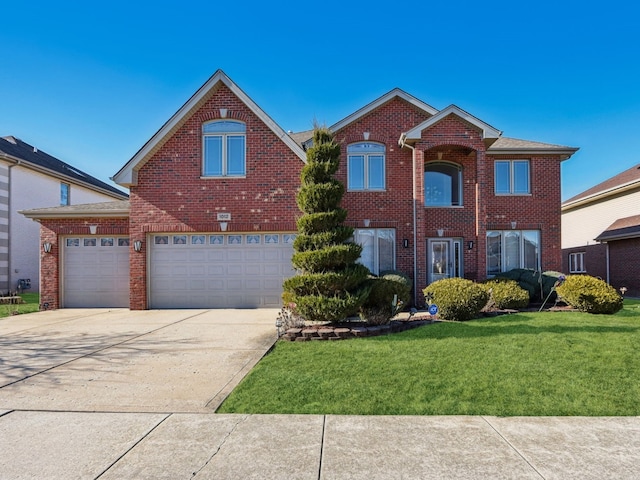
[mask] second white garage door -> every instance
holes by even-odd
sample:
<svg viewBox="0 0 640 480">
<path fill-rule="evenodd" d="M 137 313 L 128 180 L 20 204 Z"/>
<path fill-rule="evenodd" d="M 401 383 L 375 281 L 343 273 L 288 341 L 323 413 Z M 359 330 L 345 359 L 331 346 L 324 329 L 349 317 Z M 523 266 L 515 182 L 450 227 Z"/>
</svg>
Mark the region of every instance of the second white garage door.
<svg viewBox="0 0 640 480">
<path fill-rule="evenodd" d="M 295 234 L 274 233 L 270 234 L 156 234 L 149 237 L 150 253 L 149 259 L 150 283 L 150 308 L 245 308 L 278 307 L 282 304 L 281 297 L 283 280 L 295 274 L 291 262 Z"/>
</svg>

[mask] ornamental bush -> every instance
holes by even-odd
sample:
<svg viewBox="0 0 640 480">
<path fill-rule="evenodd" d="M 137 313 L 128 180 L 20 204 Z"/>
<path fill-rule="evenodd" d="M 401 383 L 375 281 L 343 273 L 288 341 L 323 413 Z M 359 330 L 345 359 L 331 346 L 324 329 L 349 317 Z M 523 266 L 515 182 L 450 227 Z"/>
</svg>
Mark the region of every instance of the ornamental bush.
<svg viewBox="0 0 640 480">
<path fill-rule="evenodd" d="M 378 277 L 370 277 L 367 283 L 371 290 L 367 300 L 365 302 L 360 311 L 360 316 L 368 323 L 374 325 L 380 325 L 388 323 L 403 307 L 409 304 L 411 297 L 411 280 L 407 281 L 407 277 L 403 275 L 393 274 L 388 274 Z"/>
<path fill-rule="evenodd" d="M 518 310 L 528 306 L 530 299 L 529 293 L 525 290 L 514 280 L 503 278 L 493 278 L 482 283 L 486 288 L 490 298 L 489 302 L 499 309 L 513 309 Z"/>
<path fill-rule="evenodd" d="M 358 312 L 368 295 L 370 287 L 365 283 L 369 272 L 367 268 L 356 264 L 363 248 L 349 240 L 353 233 L 353 229 L 344 225 L 348 212 L 340 206 L 345 187 L 333 177 L 339 168 L 340 146 L 334 140 L 332 132 L 325 128 L 315 128 L 313 135 L 313 146 L 307 149 L 307 162 L 301 173 L 301 186 L 296 198 L 298 206 L 303 214 L 297 221 L 298 236 L 294 242 L 293 264 L 299 274 L 283 283 L 283 301 L 293 309 L 294 313 L 309 321 L 320 321 L 337 322 Z"/>
<path fill-rule="evenodd" d="M 477 317 L 481 310 L 486 305 L 489 298 L 489 294 L 484 286 L 466 279 L 458 278 L 447 278 L 435 282 L 426 287 L 423 291 L 426 298 L 429 304 L 437 304 L 439 311 L 439 316 L 444 319 L 449 320 L 464 321 Z"/>
<path fill-rule="evenodd" d="M 566 303 L 580 311 L 588 313 L 601 314 L 612 314 L 618 312 L 623 307 L 623 299 L 614 288 L 602 280 L 586 275 L 571 275 L 566 277 L 565 282 L 555 288 L 557 293 Z"/>
</svg>

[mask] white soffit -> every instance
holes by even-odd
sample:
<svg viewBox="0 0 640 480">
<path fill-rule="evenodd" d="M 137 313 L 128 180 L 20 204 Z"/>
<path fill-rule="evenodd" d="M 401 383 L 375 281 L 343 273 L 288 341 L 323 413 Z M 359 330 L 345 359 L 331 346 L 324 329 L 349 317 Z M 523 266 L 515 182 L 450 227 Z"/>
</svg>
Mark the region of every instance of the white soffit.
<svg viewBox="0 0 640 480">
<path fill-rule="evenodd" d="M 126 187 L 137 184 L 137 172 L 150 158 L 157 149 L 161 147 L 176 129 L 180 127 L 199 106 L 200 104 L 220 82 L 225 85 L 303 161 L 306 161 L 306 154 L 297 143 L 243 91 L 221 70 L 217 70 L 214 74 L 150 139 L 111 179 L 118 184 Z"/>
</svg>

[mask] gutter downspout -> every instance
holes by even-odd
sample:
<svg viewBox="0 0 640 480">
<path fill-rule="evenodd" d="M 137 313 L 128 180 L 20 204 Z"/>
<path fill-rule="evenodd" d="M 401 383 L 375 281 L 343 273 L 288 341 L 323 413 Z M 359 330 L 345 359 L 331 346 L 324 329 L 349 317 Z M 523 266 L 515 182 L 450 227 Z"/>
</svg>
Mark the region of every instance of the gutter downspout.
<svg viewBox="0 0 640 480">
<path fill-rule="evenodd" d="M 418 274 L 417 263 L 417 210 L 416 171 L 416 167 L 415 148 L 405 142 L 406 138 L 405 134 L 402 133 L 398 143 L 401 148 L 406 147 L 410 148 L 412 152 L 412 177 L 413 221 L 413 249 L 414 291 L 414 307 L 416 307 Z"/>
<path fill-rule="evenodd" d="M 610 268 L 609 243 L 607 242 L 605 243 L 606 247 L 606 281 L 610 286 Z"/>
</svg>

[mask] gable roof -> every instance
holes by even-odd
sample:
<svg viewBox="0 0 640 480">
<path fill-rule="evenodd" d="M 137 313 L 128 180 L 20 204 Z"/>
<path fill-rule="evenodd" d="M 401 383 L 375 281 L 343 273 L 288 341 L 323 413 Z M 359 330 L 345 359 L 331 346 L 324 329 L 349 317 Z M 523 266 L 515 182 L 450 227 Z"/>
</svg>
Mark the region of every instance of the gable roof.
<svg viewBox="0 0 640 480">
<path fill-rule="evenodd" d="M 632 238 L 640 238 L 640 215 L 636 215 L 617 220 L 598 236 L 595 240 L 601 242 L 605 242 L 615 240 L 620 240 Z"/>
<path fill-rule="evenodd" d="M 566 160 L 580 148 L 531 141 L 505 137 L 500 137 L 487 149 L 487 153 L 500 154 L 528 154 L 532 153 L 543 154 L 558 154 L 563 155 L 562 160 Z"/>
<path fill-rule="evenodd" d="M 482 132 L 482 136 L 485 141 L 491 143 L 500 137 L 502 132 L 496 129 L 490 125 L 480 120 L 457 106 L 452 104 L 413 128 L 407 132 L 402 134 L 400 140 L 401 145 L 416 140 L 420 140 L 422 131 L 432 126 L 442 120 L 449 115 L 453 114 L 466 121 L 477 128 Z"/>
<path fill-rule="evenodd" d="M 300 146 L 243 91 L 221 70 L 217 70 L 214 74 L 142 147 L 112 178 L 117 183 L 124 186 L 137 185 L 137 172 L 152 156 L 184 123 L 201 105 L 220 83 L 227 87 L 303 161 L 306 161 L 306 155 Z"/>
<path fill-rule="evenodd" d="M 103 194 L 122 199 L 128 198 L 128 195 L 120 190 L 80 170 L 13 136 L 0 137 L 0 158 L 12 162 L 18 163 L 27 168 L 73 183 L 80 185 Z"/>
<path fill-rule="evenodd" d="M 385 94 L 336 123 L 329 128 L 332 132 L 336 132 L 345 126 L 356 121 L 396 97 L 400 98 L 430 115 L 434 115 L 438 113 L 438 110 L 398 88 L 394 88 L 394 89 Z"/>
<path fill-rule="evenodd" d="M 640 189 L 640 163 L 592 187 L 565 201 L 562 206 L 563 210 L 594 201 L 616 194 L 629 190 L 636 189 Z"/>
</svg>

